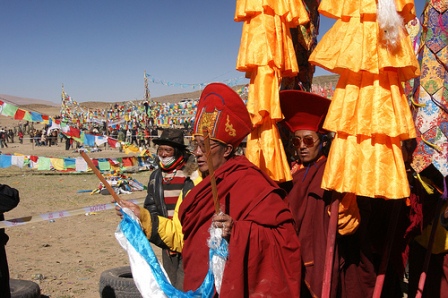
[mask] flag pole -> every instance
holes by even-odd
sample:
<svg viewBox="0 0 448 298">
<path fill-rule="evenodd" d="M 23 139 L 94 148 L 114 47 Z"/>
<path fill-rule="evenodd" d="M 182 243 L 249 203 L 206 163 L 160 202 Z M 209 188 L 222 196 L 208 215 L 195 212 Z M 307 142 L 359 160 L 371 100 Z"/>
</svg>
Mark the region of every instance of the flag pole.
<svg viewBox="0 0 448 298">
<path fill-rule="evenodd" d="M 93 163 L 92 161 L 84 151 L 80 151 L 80 154 L 86 162 L 99 179 L 101 181 L 112 196 L 114 198 L 115 202 L 121 205 L 121 199 L 100 172 Z"/>
<path fill-rule="evenodd" d="M 219 214 L 221 212 L 219 202 L 216 183 L 216 179 L 214 175 L 214 167 L 212 162 L 212 158 L 210 144 L 210 140 L 208 132 L 208 130 L 205 126 L 203 129 L 204 138 L 204 142 L 206 151 L 205 153 L 207 158 L 207 164 L 209 172 L 211 184 L 214 203 L 215 211 L 216 214 Z"/>
</svg>

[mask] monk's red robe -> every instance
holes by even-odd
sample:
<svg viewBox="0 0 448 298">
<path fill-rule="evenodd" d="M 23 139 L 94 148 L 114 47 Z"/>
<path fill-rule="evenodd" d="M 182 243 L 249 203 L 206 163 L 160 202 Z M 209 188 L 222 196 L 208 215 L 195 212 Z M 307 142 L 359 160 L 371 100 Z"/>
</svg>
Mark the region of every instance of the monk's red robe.
<svg viewBox="0 0 448 298">
<path fill-rule="evenodd" d="M 302 260 L 304 264 L 304 269 L 303 276 L 306 285 L 314 297 L 320 297 L 324 272 L 325 255 L 327 234 L 329 222 L 328 208 L 331 201 L 331 193 L 324 191 L 321 187 L 321 183 L 326 162 L 326 158 L 322 157 L 320 160 L 312 164 L 297 171 L 293 176 L 293 186 L 286 199 L 292 212 L 301 245 Z M 338 264 L 335 264 L 332 276 L 332 296 L 333 298 L 337 287 L 338 273 Z M 335 260 L 339 260 L 336 254 Z"/>
<path fill-rule="evenodd" d="M 304 266 L 302 276 L 306 286 L 313 297 L 321 297 L 323 280 L 328 229 L 330 220 L 329 207 L 333 193 L 322 189 L 321 184 L 324 170 L 327 159 L 322 156 L 318 161 L 299 170 L 293 176 L 293 186 L 286 199 L 293 215 L 301 247 L 301 255 Z M 335 251 L 332 275 L 330 297 L 372 297 L 376 276 L 371 256 L 371 241 L 368 229 L 369 221 L 368 216 L 371 211 L 369 199 L 357 199 L 361 215 L 361 223 L 354 234 L 344 236 L 338 235 L 336 239 Z"/>
<path fill-rule="evenodd" d="M 229 241 L 229 255 L 224 272 L 220 297 L 299 297 L 301 267 L 299 242 L 294 229 L 292 215 L 283 200 L 284 194 L 272 180 L 251 163 L 243 156 L 237 156 L 227 161 L 219 168 L 215 170 L 218 194 L 222 211 L 232 217 L 234 222 Z M 208 256 L 209 250 L 206 241 L 209 236 L 208 230 L 211 224 L 212 217 L 215 212 L 210 181 L 210 177 L 206 177 L 203 181 L 194 187 L 185 198 L 180 207 L 179 216 L 183 227 L 184 239 L 183 258 L 185 274 L 184 290 L 194 290 L 198 288 L 204 279 L 208 269 Z"/>
</svg>

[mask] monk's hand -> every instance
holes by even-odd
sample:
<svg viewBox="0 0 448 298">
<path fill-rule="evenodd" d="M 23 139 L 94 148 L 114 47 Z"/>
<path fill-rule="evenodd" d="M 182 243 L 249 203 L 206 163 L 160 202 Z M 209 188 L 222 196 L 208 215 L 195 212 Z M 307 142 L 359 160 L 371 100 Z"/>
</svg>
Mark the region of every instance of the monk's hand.
<svg viewBox="0 0 448 298">
<path fill-rule="evenodd" d="M 126 207 L 127 208 L 131 210 L 135 215 L 136 217 L 140 218 L 140 209 L 138 205 L 129 201 L 121 200 L 119 206 L 117 203 L 115 207 L 116 213 L 121 219 L 123 216 L 121 209 Z"/>
<path fill-rule="evenodd" d="M 226 237 L 230 236 L 233 226 L 233 220 L 229 215 L 222 213 L 218 214 L 215 214 L 212 219 L 212 223 L 214 227 L 221 228 L 222 230 L 222 237 Z"/>
</svg>

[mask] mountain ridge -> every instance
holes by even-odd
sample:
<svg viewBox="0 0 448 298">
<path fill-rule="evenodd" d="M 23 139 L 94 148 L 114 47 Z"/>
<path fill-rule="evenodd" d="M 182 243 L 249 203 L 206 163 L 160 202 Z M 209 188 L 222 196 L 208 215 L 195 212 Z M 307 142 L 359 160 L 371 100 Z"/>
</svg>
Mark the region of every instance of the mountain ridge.
<svg viewBox="0 0 448 298">
<path fill-rule="evenodd" d="M 57 103 L 46 100 L 40 99 L 30 98 L 4 94 L 0 94 L 0 100 L 22 107 L 29 106 L 39 107 L 43 106 L 56 107 L 60 107 L 60 103 Z M 197 90 L 197 91 L 173 94 L 151 98 L 152 101 L 159 102 L 174 103 L 179 102 L 186 99 L 196 99 L 200 97 L 202 90 Z M 126 101 L 139 102 L 143 101 L 143 99 L 139 100 L 126 100 L 118 102 L 109 102 L 93 101 L 79 102 L 79 105 L 88 108 L 98 108 L 98 106 L 107 106 L 121 103 Z M 339 76 L 337 75 L 324 75 L 322 76 L 317 76 L 313 78 L 313 83 L 323 85 L 329 83 L 333 84 L 335 86 L 338 80 Z M 238 90 L 245 86 L 244 84 L 232 87 L 234 90 Z"/>
</svg>

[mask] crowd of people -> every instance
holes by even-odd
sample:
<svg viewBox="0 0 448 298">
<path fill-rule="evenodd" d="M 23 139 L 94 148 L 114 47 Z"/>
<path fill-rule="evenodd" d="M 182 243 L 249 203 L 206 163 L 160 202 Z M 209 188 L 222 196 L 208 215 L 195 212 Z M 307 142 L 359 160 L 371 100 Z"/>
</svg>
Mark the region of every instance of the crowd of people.
<svg viewBox="0 0 448 298">
<path fill-rule="evenodd" d="M 416 175 L 409 175 L 412 197 L 393 200 L 363 197 L 321 189 L 321 183 L 333 134 L 322 127 L 330 103 L 328 99 L 308 92 L 293 90 L 280 91 L 281 108 L 285 119 L 278 124 L 291 165 L 292 182 L 279 184 L 250 162 L 242 153 L 240 146 L 252 129 L 250 117 L 244 102 L 230 87 L 219 83 L 211 83 L 203 90 L 198 105 L 189 145 L 184 142 L 188 133 L 185 129 L 173 128 L 163 129 L 159 137 L 157 127 L 110 129 L 109 136 L 138 146 L 155 146 L 159 167 L 150 174 L 145 203 L 141 206 L 123 200 L 116 208 L 117 215 L 122 216 L 122 208 L 129 208 L 140 220 L 142 228 L 148 240 L 163 249 L 162 258 L 163 266 L 172 285 L 181 291 L 194 291 L 201 285 L 209 269 L 209 249 L 207 242 L 210 226 L 220 229 L 223 238 L 227 240 L 229 253 L 222 278 L 222 284 L 215 297 L 374 297 L 380 275 L 385 277 L 380 289 L 381 297 L 403 297 L 403 279 L 408 278 L 407 293 L 413 298 L 418 292 L 424 297 L 446 297 L 448 286 L 448 204 L 441 200 L 446 179 L 434 173 L 421 173 L 426 179 Z M 420 287 L 420 277 L 423 271 L 427 276 L 425 288 Z M 93 127 L 91 133 L 104 133 L 101 128 Z M 405 145 L 404 151 L 412 152 L 415 147 Z M 432 260 L 425 263 L 429 248 Z M 3 266 L 2 276 L 8 276 Z M 434 234 L 432 226 L 438 227 Z"/>
<path fill-rule="evenodd" d="M 441 217 L 436 217 L 435 222 L 444 231 L 438 231 L 442 238 L 435 241 L 439 250 L 433 253 L 427 274 L 431 277 L 424 289 L 418 289 L 419 277 L 425 269 L 423 262 L 428 240 L 424 235 L 434 218 L 436 201 L 442 194 L 435 191 L 431 196 L 419 191 L 418 197 L 393 200 L 362 197 L 347 193 L 343 194 L 322 189 L 321 182 L 333 134 L 321 128 L 331 101 L 315 94 L 294 90 L 280 91 L 280 100 L 285 119 L 278 125 L 284 137 L 285 148 L 290 159 L 293 181 L 279 185 L 251 163 L 236 149 L 252 128 L 249 115 L 243 103 L 231 89 L 218 83 L 212 83 L 203 90 L 198 106 L 189 152 L 184 144 L 181 131 L 165 132 L 156 142 L 161 168 L 149 178 L 147 198 L 143 207 L 124 201 L 116 209 L 120 217 L 122 206 L 131 209 L 140 220 L 148 240 L 163 249 L 163 265 L 174 287 L 184 291 L 195 291 L 201 284 L 208 269 L 208 229 L 212 226 L 222 228 L 222 236 L 229 242 L 229 252 L 219 297 L 373 297 L 378 294 L 378 276 L 386 276 L 380 289 L 381 297 L 402 297 L 406 290 L 413 298 L 418 291 L 425 297 L 443 297 L 447 285 L 448 250 L 446 246 L 448 206 L 444 203 Z M 191 162 L 191 158 L 195 159 L 197 170 L 185 170 L 186 164 Z M 421 204 L 429 205 L 428 198 L 432 198 L 432 213 L 422 209 Z M 220 212 L 214 206 L 214 191 L 217 195 Z M 404 286 L 404 279 L 408 279 L 408 291 Z M 391 225 L 396 217 L 397 225 Z"/>
<path fill-rule="evenodd" d="M 0 128 L 0 148 L 8 148 L 8 143 L 13 143 L 18 140 L 21 145 L 25 140 L 31 143 L 35 146 L 56 146 L 60 143 L 65 144 L 65 150 L 77 149 L 81 147 L 85 147 L 85 145 L 66 134 L 59 128 L 55 128 L 49 124 L 44 125 L 40 128 L 35 127 L 35 123 L 26 121 L 24 124 L 20 122 L 11 128 L 6 127 Z M 121 143 L 127 143 L 145 149 L 153 148 L 156 146 L 152 139 L 156 139 L 164 128 L 148 123 L 148 125 L 140 124 L 132 126 L 126 125 L 121 125 L 106 126 L 104 122 L 103 125 L 96 124 L 83 126 L 78 129 L 88 134 L 96 136 L 107 136 Z M 185 124 L 180 126 L 186 136 L 190 135 L 189 125 Z"/>
</svg>

